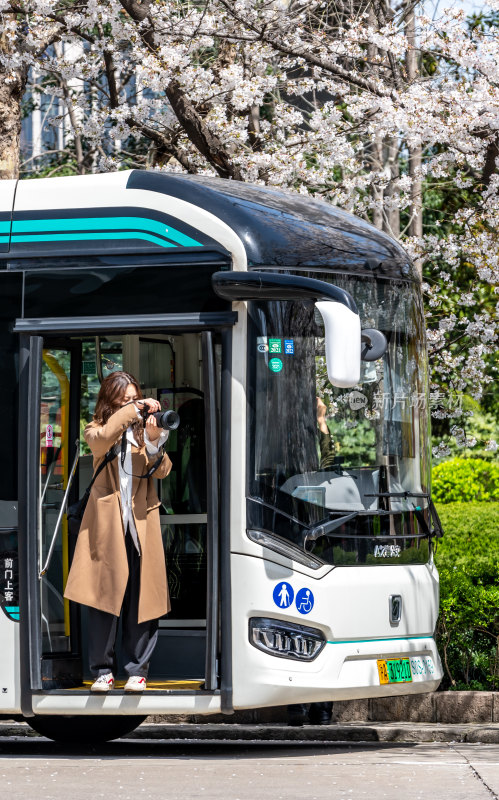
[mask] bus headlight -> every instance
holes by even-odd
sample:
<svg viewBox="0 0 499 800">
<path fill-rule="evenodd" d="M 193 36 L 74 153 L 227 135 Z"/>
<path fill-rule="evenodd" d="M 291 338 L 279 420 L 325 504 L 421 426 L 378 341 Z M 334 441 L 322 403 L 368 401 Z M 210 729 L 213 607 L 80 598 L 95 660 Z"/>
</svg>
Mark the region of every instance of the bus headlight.
<svg viewBox="0 0 499 800">
<path fill-rule="evenodd" d="M 301 661 L 313 661 L 325 645 L 326 641 L 325 637 L 320 630 L 288 622 L 267 618 L 254 617 L 249 619 L 249 639 L 251 644 L 257 648 L 269 654 L 280 657 Z"/>
</svg>

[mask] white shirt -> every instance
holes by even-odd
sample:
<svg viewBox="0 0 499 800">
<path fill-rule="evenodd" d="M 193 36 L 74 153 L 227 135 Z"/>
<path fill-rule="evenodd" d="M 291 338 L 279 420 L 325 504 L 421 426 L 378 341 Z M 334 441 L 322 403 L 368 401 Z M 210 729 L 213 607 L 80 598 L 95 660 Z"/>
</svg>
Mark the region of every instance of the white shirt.
<svg viewBox="0 0 499 800">
<path fill-rule="evenodd" d="M 140 555 L 140 546 L 134 517 L 132 507 L 132 456 L 131 451 L 132 445 L 138 446 L 131 427 L 126 430 L 126 449 L 124 463 L 124 467 L 122 467 L 120 454 L 118 457 L 118 462 L 122 515 L 123 522 L 125 533 L 129 530 L 136 548 Z M 156 455 L 169 436 L 169 431 L 163 430 L 158 438 L 153 442 L 150 441 L 146 430 L 144 430 L 144 441 L 148 455 Z"/>
</svg>

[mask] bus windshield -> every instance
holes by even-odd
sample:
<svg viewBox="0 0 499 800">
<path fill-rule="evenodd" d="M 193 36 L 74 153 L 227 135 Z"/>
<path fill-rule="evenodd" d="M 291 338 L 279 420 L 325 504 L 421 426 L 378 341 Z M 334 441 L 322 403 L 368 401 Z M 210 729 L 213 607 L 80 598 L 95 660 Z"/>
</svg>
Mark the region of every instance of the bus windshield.
<svg viewBox="0 0 499 800">
<path fill-rule="evenodd" d="M 249 373 L 250 438 L 249 525 L 259 526 L 304 547 L 308 546 L 306 532 L 321 522 L 349 517 L 342 524 L 330 525 L 334 532 L 322 537 L 313 536 L 313 552 L 328 563 L 419 563 L 428 559 L 427 512 L 429 485 L 429 443 L 427 371 L 423 318 L 417 286 L 385 280 L 314 273 L 313 277 L 332 282 L 352 293 L 359 309 L 362 328 L 377 328 L 385 334 L 388 344 L 385 354 L 376 362 L 362 362 L 360 383 L 352 389 L 337 389 L 328 382 L 324 352 L 324 327 L 313 302 L 255 302 L 250 304 Z"/>
</svg>

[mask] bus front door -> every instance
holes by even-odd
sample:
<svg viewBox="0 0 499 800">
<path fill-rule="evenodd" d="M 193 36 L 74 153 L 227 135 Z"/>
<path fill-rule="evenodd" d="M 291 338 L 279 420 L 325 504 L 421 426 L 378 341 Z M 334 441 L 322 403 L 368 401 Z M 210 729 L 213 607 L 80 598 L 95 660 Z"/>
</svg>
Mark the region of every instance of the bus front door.
<svg viewBox="0 0 499 800">
<path fill-rule="evenodd" d="M 25 650 L 29 663 L 25 677 L 33 691 L 88 691 L 91 680 L 88 668 L 86 609 L 64 599 L 64 589 L 76 542 L 71 540 L 63 507 L 66 497 L 69 504 L 82 495 L 92 476 L 92 457 L 83 435 L 84 427 L 92 418 L 102 378 L 120 368 L 137 376 L 144 396 L 155 396 L 164 408 L 179 412 L 180 427 L 170 433 L 166 448 L 174 465 L 168 477 L 156 483 L 161 503 L 160 516 L 172 609 L 160 622 L 159 641 L 150 665 L 148 692 L 167 692 L 182 682 L 184 690 L 213 691 L 218 688 L 218 434 L 219 428 L 221 343 L 216 333 L 205 332 L 165 333 L 61 338 L 23 337 L 21 381 L 21 407 L 29 433 L 21 433 L 24 449 L 27 536 L 24 557 L 27 580 L 26 603 L 30 610 Z M 76 458 L 77 466 L 72 486 L 71 477 Z M 118 688 L 126 676 L 118 674 Z"/>
</svg>

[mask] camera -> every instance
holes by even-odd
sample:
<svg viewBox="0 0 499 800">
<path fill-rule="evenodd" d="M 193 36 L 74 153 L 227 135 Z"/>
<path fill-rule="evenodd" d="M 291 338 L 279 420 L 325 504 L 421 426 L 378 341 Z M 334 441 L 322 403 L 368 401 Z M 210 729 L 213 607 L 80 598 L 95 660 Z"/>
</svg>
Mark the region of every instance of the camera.
<svg viewBox="0 0 499 800">
<path fill-rule="evenodd" d="M 180 423 L 179 415 L 174 411 L 171 410 L 155 412 L 150 412 L 146 406 L 141 413 L 145 425 L 146 421 L 149 416 L 154 416 L 157 422 L 157 425 L 165 430 L 174 430 L 178 428 Z"/>
</svg>

